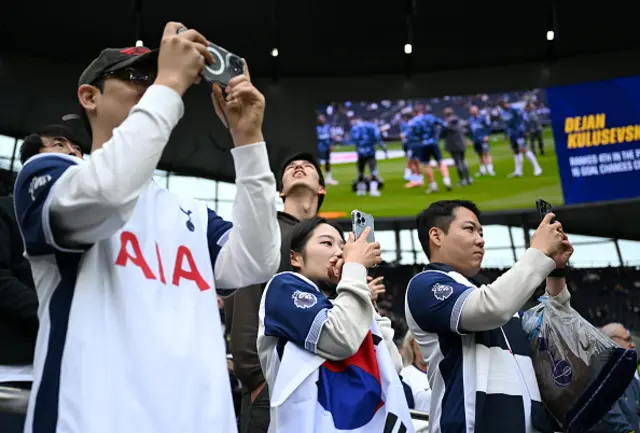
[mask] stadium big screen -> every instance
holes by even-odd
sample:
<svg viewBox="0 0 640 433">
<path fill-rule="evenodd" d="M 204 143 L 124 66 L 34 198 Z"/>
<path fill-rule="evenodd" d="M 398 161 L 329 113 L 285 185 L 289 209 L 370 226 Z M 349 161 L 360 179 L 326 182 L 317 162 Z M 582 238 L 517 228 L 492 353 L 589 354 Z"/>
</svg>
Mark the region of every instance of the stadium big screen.
<svg viewBox="0 0 640 433">
<path fill-rule="evenodd" d="M 346 218 L 354 207 L 381 217 L 414 216 L 434 200 L 460 198 L 475 201 L 483 211 L 492 211 L 535 207 L 535 199 L 542 198 L 555 205 L 611 200 L 638 197 L 640 181 L 640 76 L 599 82 L 514 92 L 421 99 L 334 102 L 320 106 L 317 111 L 317 152 L 327 179 L 327 195 L 321 212 L 325 217 Z M 359 176 L 359 167 L 365 176 Z"/>
</svg>

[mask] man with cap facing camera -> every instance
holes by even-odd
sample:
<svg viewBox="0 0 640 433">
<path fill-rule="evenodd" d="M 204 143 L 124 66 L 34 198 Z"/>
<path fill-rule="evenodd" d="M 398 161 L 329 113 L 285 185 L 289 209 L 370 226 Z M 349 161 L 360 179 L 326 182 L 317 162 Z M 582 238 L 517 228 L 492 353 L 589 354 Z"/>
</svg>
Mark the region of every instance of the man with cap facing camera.
<svg viewBox="0 0 640 433">
<path fill-rule="evenodd" d="M 182 24 L 167 23 L 159 50 L 151 51 L 142 47 L 104 50 L 81 75 L 77 94 L 92 130 L 92 155 L 86 162 L 66 155 L 45 153 L 31 157 L 19 173 L 15 188 L 16 212 L 40 302 L 40 324 L 34 360 L 34 381 L 25 432 L 90 433 L 130 432 L 143 433 L 198 433 L 209 430 L 234 433 L 236 426 L 215 289 L 243 286 L 267 280 L 277 271 L 280 261 L 280 237 L 273 194 L 275 179 L 270 169 L 262 131 L 265 97 L 251 84 L 248 70 L 231 80 L 226 88 L 214 87 L 212 98 L 217 113 L 229 129 L 235 148 L 231 151 L 235 164 L 237 190 L 230 224 L 219 217 L 202 202 L 173 194 L 152 182 L 152 176 L 172 131 L 185 111 L 181 96 L 198 78 L 206 62 L 214 61 L 206 48 L 208 41 L 194 29 L 178 34 Z"/>
<path fill-rule="evenodd" d="M 258 312 L 265 284 L 258 284 L 238 290 L 233 296 L 224 301 L 226 326 L 230 331 L 235 374 L 243 385 L 242 405 L 240 416 L 240 433 L 256 433 L 267 432 L 270 419 L 269 396 L 257 351 Z M 287 158 L 282 166 L 280 180 L 280 196 L 284 203 L 284 211 L 277 214 L 282 238 L 281 263 L 279 271 L 290 270 L 290 236 L 293 228 L 299 221 L 309 219 L 316 215 L 326 194 L 324 177 L 316 158 L 308 153 L 298 153 Z"/>
</svg>

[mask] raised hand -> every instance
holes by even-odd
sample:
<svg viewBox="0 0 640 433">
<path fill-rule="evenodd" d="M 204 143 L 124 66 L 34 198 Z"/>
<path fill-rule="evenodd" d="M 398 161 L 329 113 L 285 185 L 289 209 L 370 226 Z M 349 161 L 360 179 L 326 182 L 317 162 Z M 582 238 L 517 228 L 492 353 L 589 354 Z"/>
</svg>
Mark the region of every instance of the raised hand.
<svg viewBox="0 0 640 433">
<path fill-rule="evenodd" d="M 264 141 L 262 130 L 265 106 L 265 97 L 252 85 L 247 64 L 244 60 L 244 73 L 231 79 L 224 90 L 217 84 L 213 84 L 212 100 L 216 113 L 225 126 L 229 129 L 235 146 L 240 146 Z"/>
<path fill-rule="evenodd" d="M 200 73 L 205 65 L 205 62 L 213 63 L 214 59 L 207 49 L 208 42 L 204 36 L 192 29 L 179 33 L 177 32 L 185 27 L 181 23 L 170 22 L 165 25 L 158 56 L 158 72 L 155 83 L 170 87 L 182 96 L 187 89 L 195 82 L 199 80 Z"/>
<path fill-rule="evenodd" d="M 345 263 L 353 262 L 362 264 L 366 268 L 370 268 L 382 262 L 380 244 L 377 242 L 368 243 L 366 239 L 371 230 L 368 226 L 356 241 L 355 237 L 353 233 L 349 233 L 349 239 L 345 246 L 344 245 L 343 254 Z"/>
<path fill-rule="evenodd" d="M 566 236 L 562 230 L 562 225 L 558 222 L 551 223 L 551 220 L 556 216 L 552 213 L 547 213 L 531 239 L 531 247 L 538 249 L 549 257 L 554 257 L 564 249 Z"/>
<path fill-rule="evenodd" d="M 371 300 L 375 302 L 380 295 L 384 294 L 386 290 L 383 281 L 384 277 L 373 278 L 369 276 L 367 278 L 368 282 L 368 286 L 370 290 L 371 294 Z"/>
</svg>

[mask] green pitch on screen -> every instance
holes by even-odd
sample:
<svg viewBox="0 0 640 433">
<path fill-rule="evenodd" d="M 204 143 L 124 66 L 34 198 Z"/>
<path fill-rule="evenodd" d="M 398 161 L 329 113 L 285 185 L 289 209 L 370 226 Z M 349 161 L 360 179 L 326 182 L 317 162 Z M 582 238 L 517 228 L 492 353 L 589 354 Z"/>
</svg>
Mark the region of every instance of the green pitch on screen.
<svg viewBox="0 0 640 433">
<path fill-rule="evenodd" d="M 563 198 L 551 129 L 544 130 L 545 156 L 536 155 L 544 173 L 537 177 L 533 177 L 533 168 L 528 160 L 524 158 L 523 177 L 511 179 L 506 176 L 514 171 L 513 154 L 508 142 L 502 135 L 493 135 L 491 142 L 491 151 L 496 177 L 474 177 L 473 185 L 465 187 L 456 186 L 459 179 L 455 167 L 450 166 L 449 170 L 454 186 L 453 190 L 449 192 L 445 189 L 439 171 L 434 170 L 436 180 L 439 186 L 438 193 L 425 194 L 426 187 L 409 189 L 403 188 L 406 182 L 403 177 L 406 160 L 402 158 L 378 161 L 378 170 L 385 182 L 381 197 L 357 197 L 352 190 L 352 182 L 356 175 L 355 163 L 333 165 L 331 170 L 334 179 L 340 182 L 338 186 L 327 186 L 327 195 L 322 207 L 322 214 L 332 218 L 347 217 L 355 207 L 377 217 L 391 217 L 414 216 L 434 201 L 446 199 L 465 199 L 474 201 L 482 211 L 491 211 L 530 208 L 535 208 L 535 199 L 542 198 L 554 205 L 563 205 Z M 466 158 L 471 173 L 475 174 L 479 169 L 478 157 L 469 146 Z M 335 151 L 354 151 L 353 146 L 337 146 Z M 389 150 L 402 148 L 399 142 L 387 143 Z M 443 158 L 449 158 L 448 152 L 443 152 Z"/>
</svg>

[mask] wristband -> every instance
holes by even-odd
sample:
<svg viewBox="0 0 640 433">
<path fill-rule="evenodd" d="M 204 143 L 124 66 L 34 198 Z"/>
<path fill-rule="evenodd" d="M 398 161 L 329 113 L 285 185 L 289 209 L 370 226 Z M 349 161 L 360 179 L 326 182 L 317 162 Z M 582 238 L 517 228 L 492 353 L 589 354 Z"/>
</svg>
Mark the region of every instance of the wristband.
<svg viewBox="0 0 640 433">
<path fill-rule="evenodd" d="M 549 277 L 564 278 L 566 278 L 568 274 L 568 266 L 563 267 L 565 268 L 557 268 L 552 271 L 549 275 Z"/>
</svg>

